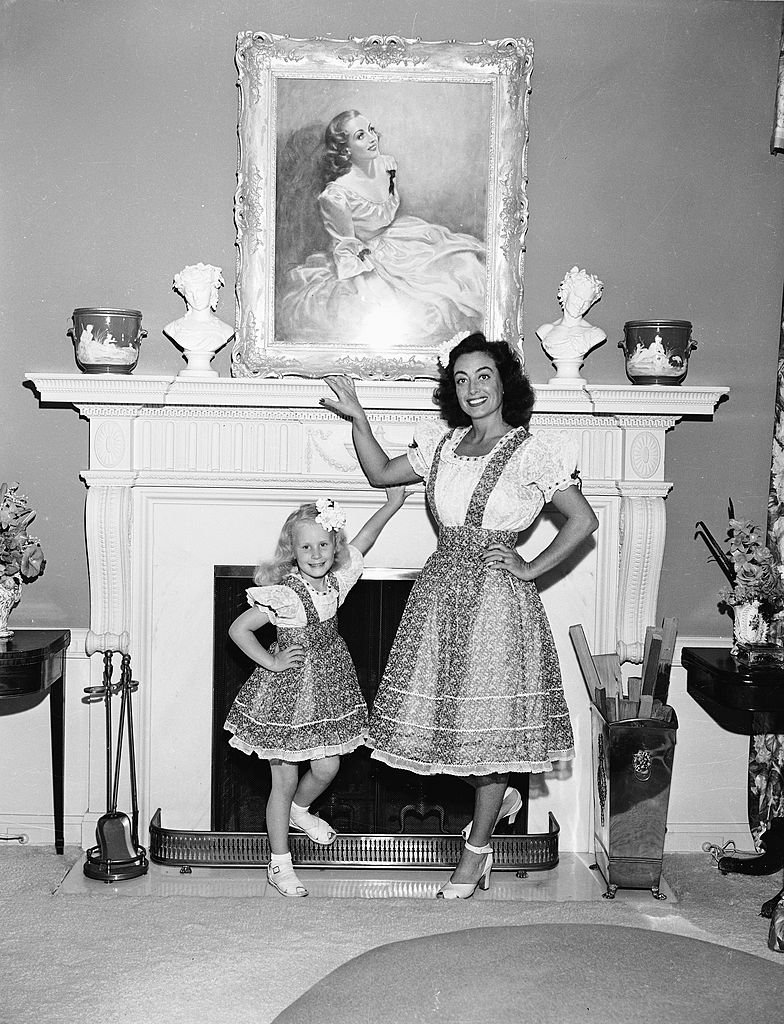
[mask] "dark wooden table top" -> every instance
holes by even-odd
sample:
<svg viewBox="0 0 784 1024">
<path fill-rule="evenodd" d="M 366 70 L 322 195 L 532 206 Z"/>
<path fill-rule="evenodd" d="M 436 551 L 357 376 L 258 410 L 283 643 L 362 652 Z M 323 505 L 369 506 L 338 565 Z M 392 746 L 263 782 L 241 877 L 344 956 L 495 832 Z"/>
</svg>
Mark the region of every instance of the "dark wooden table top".
<svg viewBox="0 0 784 1024">
<path fill-rule="evenodd" d="M 70 631 L 66 629 L 33 629 L 31 630 L 17 630 L 8 640 L 0 640 L 0 669 L 9 668 L 18 668 L 37 664 L 42 660 L 68 647 L 71 637 Z"/>
<path fill-rule="evenodd" d="M 732 655 L 728 648 L 697 648 L 683 647 L 681 663 L 687 671 L 687 691 L 693 696 L 702 696 L 728 709 L 750 712 L 784 712 L 784 667 L 750 665 Z"/>
</svg>

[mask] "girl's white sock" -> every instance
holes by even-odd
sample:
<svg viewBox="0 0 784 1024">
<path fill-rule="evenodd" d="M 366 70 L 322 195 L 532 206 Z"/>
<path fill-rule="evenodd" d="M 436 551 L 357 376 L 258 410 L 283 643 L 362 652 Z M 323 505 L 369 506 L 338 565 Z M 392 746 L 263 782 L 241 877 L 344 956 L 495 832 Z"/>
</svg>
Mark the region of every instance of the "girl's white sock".
<svg viewBox="0 0 784 1024">
<path fill-rule="evenodd" d="M 283 868 L 286 866 L 292 867 L 292 861 L 291 852 L 284 854 L 279 854 L 271 853 L 270 858 L 270 864 Z"/>
<path fill-rule="evenodd" d="M 309 807 L 299 805 L 292 800 L 291 807 L 291 817 L 301 817 L 301 816 L 309 813 Z"/>
</svg>

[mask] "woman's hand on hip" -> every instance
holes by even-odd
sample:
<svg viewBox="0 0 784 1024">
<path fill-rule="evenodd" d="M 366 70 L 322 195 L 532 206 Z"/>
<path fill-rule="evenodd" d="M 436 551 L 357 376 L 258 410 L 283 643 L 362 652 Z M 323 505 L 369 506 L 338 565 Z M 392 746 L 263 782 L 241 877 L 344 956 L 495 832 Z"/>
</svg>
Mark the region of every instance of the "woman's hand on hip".
<svg viewBox="0 0 784 1024">
<path fill-rule="evenodd" d="M 481 556 L 488 568 L 504 570 L 522 581 L 531 581 L 535 579 L 536 575 L 532 568 L 531 563 L 525 561 L 516 550 L 500 543 L 495 543 L 490 545 L 483 551 Z"/>
<path fill-rule="evenodd" d="M 329 375 L 322 378 L 334 394 L 326 398 L 319 399 L 319 404 L 336 412 L 352 420 L 365 418 L 364 410 L 358 399 L 354 382 L 351 378 L 345 375 Z"/>
</svg>

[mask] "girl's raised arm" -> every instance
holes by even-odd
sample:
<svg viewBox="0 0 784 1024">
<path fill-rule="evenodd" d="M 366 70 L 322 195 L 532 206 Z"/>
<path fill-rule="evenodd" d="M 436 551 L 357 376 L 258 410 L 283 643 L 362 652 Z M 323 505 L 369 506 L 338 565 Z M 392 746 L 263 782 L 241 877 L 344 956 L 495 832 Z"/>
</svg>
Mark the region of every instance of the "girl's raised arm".
<svg viewBox="0 0 784 1024">
<path fill-rule="evenodd" d="M 364 555 L 372 546 L 380 534 L 384 526 L 401 507 L 410 493 L 405 486 L 387 487 L 387 502 L 376 511 L 360 530 L 350 543 Z"/>
<path fill-rule="evenodd" d="M 405 455 L 390 459 L 380 446 L 373 433 L 364 410 L 358 399 L 353 379 L 343 375 L 331 375 L 323 378 L 334 395 L 319 400 L 321 405 L 329 408 L 352 421 L 352 436 L 361 467 L 369 483 L 376 487 L 390 487 L 418 482 L 422 479 L 413 469 Z"/>
</svg>

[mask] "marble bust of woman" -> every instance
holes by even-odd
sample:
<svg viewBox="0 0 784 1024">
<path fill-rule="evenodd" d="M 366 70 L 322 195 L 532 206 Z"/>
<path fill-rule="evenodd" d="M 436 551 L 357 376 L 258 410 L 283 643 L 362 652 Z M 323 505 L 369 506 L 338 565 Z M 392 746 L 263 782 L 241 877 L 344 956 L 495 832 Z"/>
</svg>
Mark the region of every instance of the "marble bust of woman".
<svg viewBox="0 0 784 1024">
<path fill-rule="evenodd" d="M 558 289 L 558 299 L 563 311 L 562 316 L 552 323 L 543 324 L 536 331 L 544 350 L 556 366 L 556 377 L 551 379 L 550 383 L 565 383 L 572 380 L 578 386 L 582 381 L 579 371 L 586 354 L 606 339 L 606 332 L 584 320 L 584 314 L 602 296 L 603 284 L 596 276 L 574 266 L 565 275 Z"/>
<path fill-rule="evenodd" d="M 218 376 L 217 372 L 210 369 L 209 364 L 214 355 L 234 334 L 234 328 L 214 315 L 218 302 L 218 289 L 224 284 L 221 268 L 199 262 L 185 267 L 174 277 L 172 288 L 186 299 L 186 314 L 163 327 L 163 333 L 184 351 L 188 368 L 181 371 L 181 376 Z"/>
</svg>

